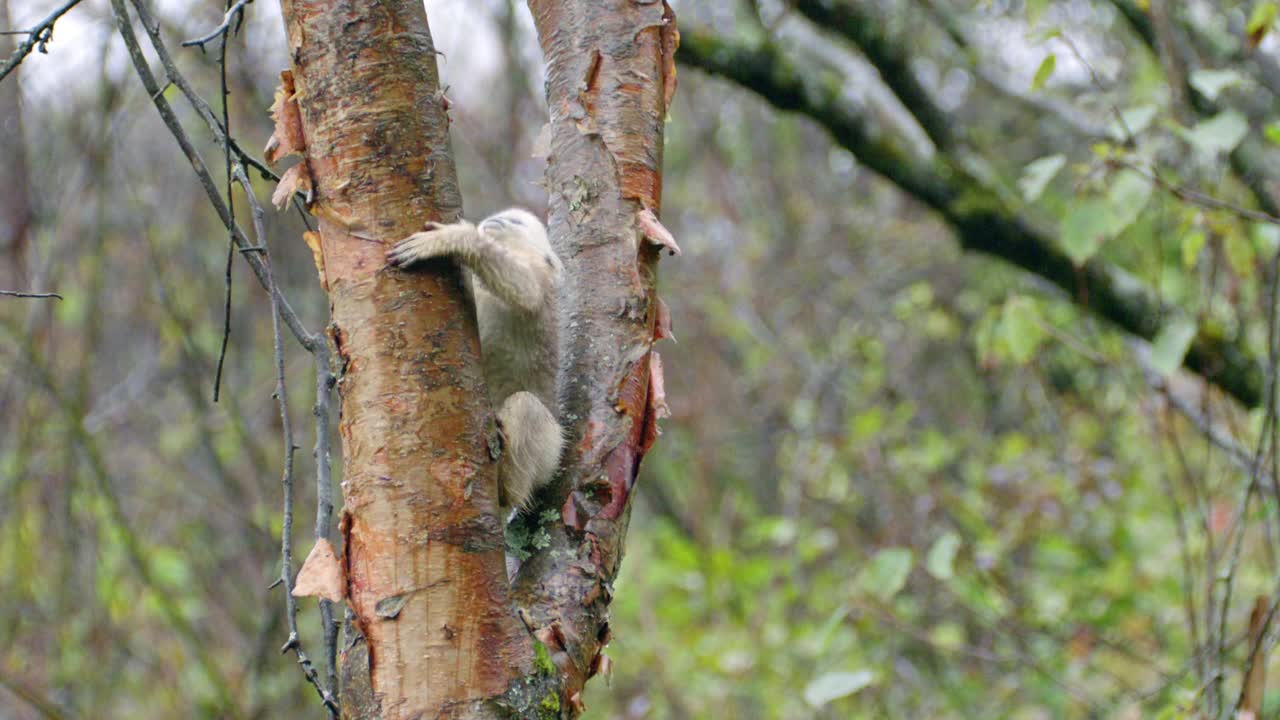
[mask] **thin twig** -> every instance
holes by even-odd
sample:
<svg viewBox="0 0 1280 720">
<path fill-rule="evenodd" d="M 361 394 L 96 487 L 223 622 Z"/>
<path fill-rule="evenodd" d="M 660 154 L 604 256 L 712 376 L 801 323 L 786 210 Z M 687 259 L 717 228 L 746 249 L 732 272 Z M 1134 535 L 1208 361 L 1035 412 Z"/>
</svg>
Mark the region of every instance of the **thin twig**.
<svg viewBox="0 0 1280 720">
<path fill-rule="evenodd" d="M 335 379 L 330 367 L 330 357 L 327 343 L 321 342 L 313 352 L 316 367 L 315 402 L 313 409 L 315 424 L 314 458 L 316 466 L 316 490 L 317 502 L 314 538 L 329 540 L 333 511 L 333 492 L 331 476 L 331 466 L 330 409 Z M 334 622 L 332 601 L 321 599 L 320 606 L 324 643 L 324 654 L 323 659 L 329 688 L 335 695 L 338 690 L 336 658 L 339 625 Z"/>
<path fill-rule="evenodd" d="M 232 272 L 235 254 L 235 242 L 234 233 L 228 233 L 228 239 L 224 278 L 224 317 L 223 330 L 215 373 L 213 395 L 214 403 L 218 402 L 224 365 L 231 335 L 231 326 L 233 278 Z M 231 131 L 228 108 L 228 99 L 229 93 L 227 84 L 226 61 L 228 36 L 224 35 L 220 44 L 218 61 L 221 93 L 222 128 L 229 138 Z M 232 183 L 231 152 L 230 143 L 222 143 L 225 172 L 225 190 L 229 214 L 232 224 L 235 225 L 235 204 Z M 245 190 L 252 193 L 251 187 Z"/>
<path fill-rule="evenodd" d="M 227 10 L 221 23 L 213 30 L 204 36 L 181 42 L 182 47 L 200 46 L 202 50 L 207 43 L 220 36 L 226 36 L 233 20 L 238 14 L 242 15 L 244 7 L 254 0 L 239 0 Z"/>
<path fill-rule="evenodd" d="M 5 35 L 15 35 L 28 34 L 28 39 L 20 43 L 0 70 L 0 80 L 2 80 L 15 69 L 35 49 L 42 53 L 47 53 L 47 44 L 52 41 L 52 35 L 55 22 L 77 5 L 82 0 L 68 0 L 33 27 L 24 31 L 5 31 Z"/>
<path fill-rule="evenodd" d="M 983 60 L 978 46 L 951 11 L 942 7 L 936 0 L 921 0 L 921 4 L 937 19 L 942 28 L 967 58 L 969 66 L 978 79 L 995 91 L 1024 106 L 1045 118 L 1060 122 L 1075 133 L 1087 139 L 1107 139 L 1111 136 L 1107 128 L 1069 104 L 1045 94 L 1025 92 L 1018 88 L 1015 82 L 991 67 L 990 62 Z"/>
<path fill-rule="evenodd" d="M 1076 58 L 1086 69 L 1095 88 L 1101 94 L 1105 95 L 1107 88 L 1097 71 L 1067 34 L 1061 33 L 1059 38 L 1068 48 Z M 1125 145 L 1131 147 L 1136 146 L 1136 139 L 1119 107 L 1113 102 L 1108 102 L 1108 108 L 1114 116 L 1117 126 L 1123 134 Z"/>
<path fill-rule="evenodd" d="M 328 366 L 328 350 L 324 336 L 307 331 L 276 285 L 265 246 L 261 241 L 252 245 L 232 217 L 230 209 L 223 200 L 207 167 L 165 98 L 155 77 L 151 72 L 131 27 L 122 0 L 111 0 L 120 30 L 138 75 L 161 117 L 191 164 L 212 205 L 261 284 L 271 295 L 276 348 L 280 341 L 278 323 L 283 321 L 301 345 Z M 181 90 L 197 113 L 203 118 L 220 146 L 228 147 L 249 165 L 266 175 L 273 175 L 266 167 L 251 158 L 237 147 L 208 105 L 193 89 L 177 69 L 158 32 L 158 27 L 144 3 L 134 0 L 134 6 L 166 73 L 167 80 Z M 307 679 L 316 689 L 331 714 L 337 717 L 338 707 L 332 693 L 325 688 L 309 658 L 300 646 L 296 626 L 296 603 L 290 594 L 287 601 L 291 635 L 282 650 L 294 651 Z M 253 193 L 252 186 L 240 163 L 232 165 L 236 179 L 244 188 L 251 201 L 255 231 L 262 239 L 261 220 L 262 212 Z M 287 440 L 287 506 L 286 521 L 291 530 L 292 510 L 292 442 Z M 276 582 L 291 589 L 290 557 L 285 554 L 281 578 Z M 325 630 L 326 654 L 332 658 L 336 651 L 336 636 L 328 626 Z M 330 490 L 326 509 L 317 513 L 331 523 L 332 503 Z M 331 679 L 336 680 L 336 670 L 332 670 L 332 660 L 328 660 L 326 670 Z M 282 553 L 288 553 L 289 541 L 285 538 Z M 329 522 L 316 532 L 327 532 Z M 332 379 L 325 379 L 326 386 L 332 388 Z M 327 403 L 324 433 L 327 437 Z M 326 466 L 322 474 L 327 479 L 329 470 Z M 327 451 L 328 439 L 320 445 Z M 330 608 L 328 624 L 332 626 Z"/>
<path fill-rule="evenodd" d="M 283 501 L 283 516 L 281 540 L 281 573 L 277 582 L 284 587 L 289 636 L 281 652 L 294 652 L 308 682 L 313 685 L 333 718 L 339 718 L 338 706 L 302 647 L 297 626 L 297 599 L 293 596 L 292 557 L 291 552 L 294 492 L 294 452 L 292 424 L 288 405 L 280 306 L 272 302 L 273 355 L 275 375 L 275 395 L 281 416 L 284 451 L 282 475 Z M 264 228 L 263 211 L 253 192 L 252 185 L 239 164 L 234 167 L 235 178 L 245 190 L 251 211 L 252 221 L 258 247 L 264 248 L 269 294 L 275 297 L 278 293 Z"/>
<path fill-rule="evenodd" d="M 46 293 L 17 291 L 4 290 L 0 290 L 0 296 L 4 296 L 20 298 L 34 298 L 38 299 L 45 298 L 51 298 L 61 300 L 64 298 L 59 294 L 50 292 Z"/>
<path fill-rule="evenodd" d="M 1250 501 L 1260 485 L 1263 463 L 1267 452 L 1276 453 L 1277 409 L 1274 383 L 1277 366 L 1280 361 L 1280 305 L 1277 301 L 1277 293 L 1280 289 L 1280 251 L 1272 257 L 1272 275 L 1269 285 L 1268 340 L 1268 371 L 1266 375 L 1265 409 L 1260 440 L 1251 462 L 1249 485 L 1241 502 L 1232 526 L 1234 541 L 1226 573 L 1223 577 L 1223 600 L 1219 616 L 1219 643 L 1217 657 L 1218 667 L 1215 678 L 1213 700 L 1215 709 L 1223 706 L 1223 678 L 1225 674 L 1226 654 L 1223 640 L 1244 542 L 1245 528 Z M 1272 492 L 1280 492 L 1280 480 L 1271 475 Z M 1259 643 L 1270 623 L 1273 613 L 1269 613 L 1263 632 L 1259 637 Z M 1256 645 L 1251 654 L 1257 650 Z"/>
<path fill-rule="evenodd" d="M 1266 212 L 1245 208 L 1219 199 L 1194 189 L 1179 185 L 1140 165 L 1117 158 L 1111 158 L 1106 162 L 1111 166 L 1120 167 L 1134 171 L 1162 189 L 1179 199 L 1206 209 L 1225 211 L 1247 221 L 1276 225 L 1280 225 L 1280 217 Z"/>
<path fill-rule="evenodd" d="M 131 26 L 122 0 L 110 0 L 118 26 L 136 72 L 164 122 L 188 159 L 215 211 L 226 228 L 234 234 L 236 246 L 242 248 L 253 247 L 243 232 L 231 219 L 229 212 L 203 160 L 163 94 L 148 64 Z M 302 346 L 310 351 L 324 339 L 306 330 L 296 313 L 278 290 L 274 295 L 275 301 L 280 307 L 281 318 Z M 244 254 L 251 269 L 263 287 L 268 289 L 267 270 L 260 253 Z M 151 37 L 157 54 L 168 68 L 172 61 L 157 34 Z M 149 12 L 143 17 L 145 3 L 138 2 L 135 6 L 143 20 L 143 26 L 151 32 L 148 24 Z M 203 118 L 205 113 L 199 110 L 198 100 L 206 111 L 209 107 L 196 95 L 192 103 Z M 179 76 L 170 78 L 180 88 L 189 87 L 185 80 Z M 227 140 L 218 127 L 213 134 L 220 143 Z M 217 127 L 216 117 L 211 127 Z"/>
<path fill-rule="evenodd" d="M 1153 372 L 1148 372 L 1149 383 L 1169 404 L 1175 410 L 1195 426 L 1207 441 L 1225 453 L 1228 460 L 1247 475 L 1253 471 L 1253 460 L 1251 452 L 1242 445 L 1230 434 L 1202 414 L 1199 410 L 1169 387 L 1165 380 Z"/>
</svg>

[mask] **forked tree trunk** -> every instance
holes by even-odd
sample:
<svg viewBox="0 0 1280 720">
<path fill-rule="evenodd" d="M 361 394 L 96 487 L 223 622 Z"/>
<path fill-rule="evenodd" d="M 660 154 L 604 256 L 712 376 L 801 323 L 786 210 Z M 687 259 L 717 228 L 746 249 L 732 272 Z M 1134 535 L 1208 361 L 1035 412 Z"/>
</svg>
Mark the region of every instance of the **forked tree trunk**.
<svg viewBox="0 0 1280 720">
<path fill-rule="evenodd" d="M 344 517 L 349 606 L 356 617 L 342 648 L 343 715 L 356 718 L 574 717 L 580 713 L 582 684 L 606 664 L 600 651 L 608 640 L 607 607 L 622 551 L 632 488 L 640 460 L 656 435 L 656 416 L 662 408 L 660 365 L 649 349 L 664 325 L 653 288 L 657 247 L 643 239 L 665 235 L 656 218 L 660 200 L 663 121 L 674 83 L 675 20 L 665 2 L 650 0 L 530 0 L 549 65 L 551 234 L 567 268 L 563 412 L 569 443 L 559 486 L 539 499 L 540 509 L 559 509 L 563 521 L 549 522 L 552 544 L 525 563 L 517 576 L 514 608 L 503 564 L 503 529 L 495 513 L 495 480 L 488 442 L 493 426 L 482 377 L 473 315 L 463 298 L 456 271 L 443 261 L 422 274 L 387 270 L 383 257 L 387 244 L 418 230 L 426 219 L 454 220 L 461 210 L 431 38 L 420 0 L 282 0 L 316 212 L 322 219 L 319 244 L 341 369 Z"/>
</svg>

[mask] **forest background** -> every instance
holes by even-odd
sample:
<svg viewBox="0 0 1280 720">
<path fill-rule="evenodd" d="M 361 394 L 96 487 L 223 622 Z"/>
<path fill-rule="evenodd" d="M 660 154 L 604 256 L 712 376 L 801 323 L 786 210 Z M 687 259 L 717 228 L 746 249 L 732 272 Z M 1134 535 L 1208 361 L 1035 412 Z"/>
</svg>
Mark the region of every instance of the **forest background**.
<svg viewBox="0 0 1280 720">
<path fill-rule="evenodd" d="M 1280 539 L 1274 391 L 1280 227 L 1277 210 L 1280 76 L 1273 2 L 725 0 L 671 3 L 681 23 L 680 84 L 666 124 L 664 219 L 685 252 L 665 264 L 661 282 L 678 343 L 663 345 L 669 418 L 643 469 L 613 610 L 612 675 L 587 685 L 588 718 L 1100 717 L 1276 716 L 1280 690 L 1262 691 L 1275 637 Z M 218 403 L 211 400 L 224 323 L 226 235 L 132 70 L 106 3 L 87 0 L 58 21 L 55 35 L 0 84 L 0 290 L 58 292 L 62 298 L 0 298 L 0 717 L 215 717 L 210 665 L 227 677 L 247 718 L 324 713 L 293 661 L 277 652 L 287 631 L 279 589 L 280 446 L 268 298 L 239 260 L 232 267 L 230 338 Z M 541 53 L 522 2 L 428 0 L 468 218 L 514 204 L 545 212 L 538 134 L 546 120 Z M 287 61 L 278 7 L 254 2 L 229 49 L 230 127 L 247 149 L 267 142 L 272 91 Z M 323 326 L 327 310 L 297 213 L 267 217 L 278 282 L 308 326 Z M 172 48 L 217 26 L 222 8 L 159 2 L 153 9 Z M 215 52 L 186 47 L 177 55 L 187 76 L 211 97 L 219 86 Z M 0 29 L 30 29 L 53 9 L 52 3 L 0 0 Z M 308 354 L 287 348 L 295 417 L 310 413 Z M 303 603 L 303 634 L 318 635 L 315 604 Z M 28 36 L 0 35 L 0 60 Z M 130 547 L 143 549 L 146 572 L 133 565 Z M 314 492 L 300 485 L 298 507 L 309 508 Z"/>
</svg>

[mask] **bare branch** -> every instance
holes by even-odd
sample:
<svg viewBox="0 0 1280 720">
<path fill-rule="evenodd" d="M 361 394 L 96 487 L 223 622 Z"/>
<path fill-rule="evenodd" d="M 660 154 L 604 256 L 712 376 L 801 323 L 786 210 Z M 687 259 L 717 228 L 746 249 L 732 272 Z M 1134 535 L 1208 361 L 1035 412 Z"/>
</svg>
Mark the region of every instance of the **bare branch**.
<svg viewBox="0 0 1280 720">
<path fill-rule="evenodd" d="M 677 61 L 726 78 L 755 93 L 775 107 L 809 116 L 831 134 L 833 140 L 850 151 L 860 162 L 940 214 L 952 228 L 963 248 L 994 256 L 1045 279 L 1062 289 L 1072 300 L 1129 333 L 1151 341 L 1178 311 L 1119 267 L 1095 258 L 1079 267 L 1063 252 L 1054 233 L 1027 219 L 1005 201 L 998 190 L 966 171 L 963 160 L 945 155 L 932 164 L 914 161 L 894 139 L 875 134 L 862 110 L 850 106 L 837 89 L 816 81 L 809 69 L 787 57 L 776 44 L 764 43 L 750 46 L 700 30 L 683 31 Z M 1231 338 L 1205 324 L 1200 326 L 1183 363 L 1250 407 L 1262 405 L 1264 380 L 1261 363 L 1238 338 Z"/>
<path fill-rule="evenodd" d="M 1105 126 L 1069 104 L 1042 93 L 1025 92 L 1013 81 L 981 58 L 980 43 L 975 42 L 951 11 L 935 0 L 922 0 L 922 4 L 934 16 L 956 46 L 969 57 L 969 66 L 979 80 L 996 92 L 1046 119 L 1059 122 L 1076 134 L 1088 139 L 1110 139 L 1110 134 Z"/>
<path fill-rule="evenodd" d="M 1109 159 L 1108 165 L 1132 170 L 1175 197 L 1188 203 L 1207 209 L 1224 211 L 1246 221 L 1269 224 L 1280 225 L 1280 217 L 1267 212 L 1248 209 L 1178 184 L 1168 180 L 1156 172 L 1140 165 L 1117 159 Z"/>
<path fill-rule="evenodd" d="M 51 298 L 61 300 L 64 298 L 59 294 L 50 292 L 48 293 L 28 292 L 4 290 L 0 290 L 0 296 L 4 296 L 20 298 Z"/>
<path fill-rule="evenodd" d="M 27 40 L 21 42 L 0 70 L 0 82 L 13 71 L 34 49 L 42 53 L 47 53 L 47 44 L 52 41 L 52 35 L 55 22 L 77 5 L 82 0 L 68 0 L 30 29 L 22 31 L 5 31 L 5 35 L 28 35 Z"/>
<path fill-rule="evenodd" d="M 333 718 L 339 718 L 338 704 L 319 676 L 301 644 L 297 622 L 297 599 L 292 595 L 293 581 L 291 549 L 293 513 L 294 448 L 291 416 L 288 406 L 280 307 L 279 303 L 272 303 L 273 357 L 276 384 L 274 394 L 281 415 L 283 450 L 284 454 L 282 476 L 283 498 L 283 519 L 281 537 L 281 574 L 278 581 L 284 586 L 289 636 L 281 652 L 294 652 L 308 682 L 313 685 Z M 273 269 L 266 243 L 262 208 L 254 194 L 252 186 L 241 166 L 235 165 L 235 178 L 244 188 L 250 205 L 257 247 L 262 248 L 265 258 L 269 294 L 273 297 L 279 296 Z"/>
<path fill-rule="evenodd" d="M 239 0 L 227 10 L 221 23 L 213 30 L 201 37 L 185 41 L 181 43 L 183 47 L 198 46 L 203 50 L 206 43 L 227 34 L 233 20 L 239 23 L 243 16 L 244 7 L 254 0 Z"/>
<path fill-rule="evenodd" d="M 252 247 L 242 230 L 235 224 L 203 160 L 170 106 L 148 64 L 131 26 L 123 0 L 111 0 L 112 9 L 121 35 L 139 77 L 166 125 L 191 164 L 215 211 L 225 226 L 233 235 L 236 247 L 243 249 Z M 282 319 L 303 347 L 311 350 L 324 339 L 307 331 L 286 299 L 277 290 L 274 294 L 275 302 L 279 305 Z M 259 253 L 244 253 L 247 262 L 262 286 L 269 289 L 266 265 Z M 221 129 L 208 106 L 196 96 L 187 95 L 202 116 L 215 128 L 215 139 L 225 140 L 225 135 L 219 133 Z M 168 56 L 161 44 L 156 44 L 155 48 L 163 63 Z M 144 27 L 148 27 L 149 13 L 143 18 L 144 10 L 139 10 Z M 184 80 L 175 82 L 181 88 L 190 86 Z M 173 62 L 168 58 L 166 68 Z M 204 106 L 201 112 L 197 101 Z"/>
</svg>

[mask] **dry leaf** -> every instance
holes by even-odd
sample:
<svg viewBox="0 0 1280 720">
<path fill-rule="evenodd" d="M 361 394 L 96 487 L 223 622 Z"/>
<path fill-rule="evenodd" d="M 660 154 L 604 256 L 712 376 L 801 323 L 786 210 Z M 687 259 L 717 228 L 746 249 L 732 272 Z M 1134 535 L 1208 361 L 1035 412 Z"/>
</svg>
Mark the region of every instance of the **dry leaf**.
<svg viewBox="0 0 1280 720">
<path fill-rule="evenodd" d="M 335 602 L 339 602 L 345 599 L 346 583 L 342 566 L 338 560 L 332 546 L 327 539 L 320 538 L 312 549 L 298 573 L 292 595 L 296 597 L 318 597 Z"/>
<path fill-rule="evenodd" d="M 313 260 L 317 270 L 321 287 L 327 292 L 328 288 L 325 270 L 325 266 L 320 234 L 311 230 L 303 233 L 303 239 L 312 252 Z"/>
<path fill-rule="evenodd" d="M 674 256 L 683 254 L 671 233 L 664 227 L 652 210 L 646 208 L 637 213 L 637 218 L 644 236 L 651 244 L 668 250 L 670 254 Z"/>
</svg>

